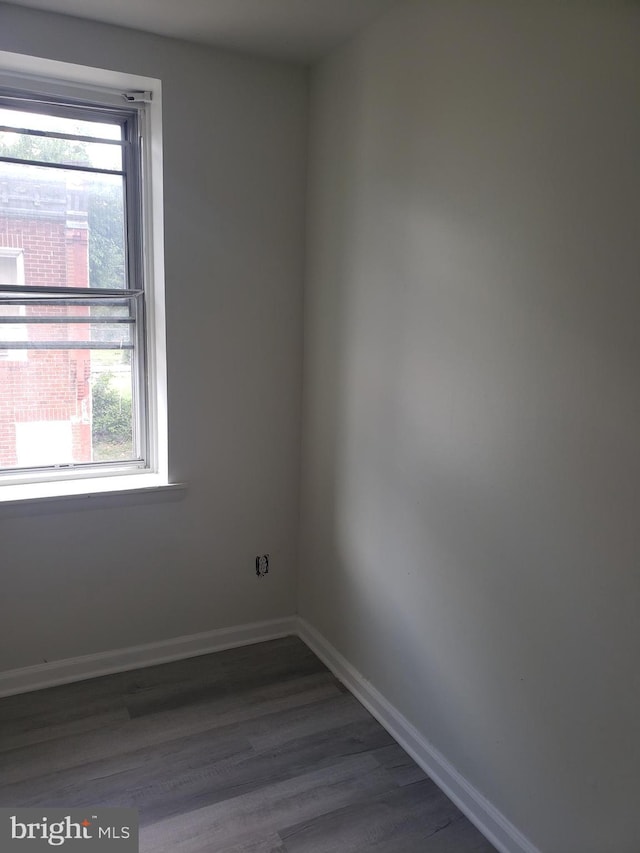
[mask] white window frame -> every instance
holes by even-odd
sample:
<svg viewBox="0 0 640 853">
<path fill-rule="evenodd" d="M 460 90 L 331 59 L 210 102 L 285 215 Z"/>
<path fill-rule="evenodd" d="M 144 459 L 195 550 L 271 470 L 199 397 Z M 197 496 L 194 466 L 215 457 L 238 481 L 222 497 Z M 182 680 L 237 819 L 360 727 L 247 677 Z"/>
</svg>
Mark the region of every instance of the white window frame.
<svg viewBox="0 0 640 853">
<path fill-rule="evenodd" d="M 9 258 L 15 260 L 16 282 L 19 285 L 24 285 L 24 251 L 20 248 L 16 248 L 0 246 L 0 258 Z M 13 350 L 3 349 L 0 345 L 0 362 L 24 363 L 27 359 L 27 350 Z M 20 314 L 25 314 L 24 307 L 20 305 Z M 21 329 L 18 325 L 16 328 Z"/>
<path fill-rule="evenodd" d="M 142 274 L 145 292 L 146 404 L 147 443 L 145 468 L 113 468 L 71 469 L 11 473 L 3 473 L 0 479 L 0 503 L 20 501 L 164 488 L 168 486 L 168 459 L 164 269 L 162 185 L 162 123 L 161 82 L 157 79 L 0 51 L 0 87 L 55 98 L 82 100 L 98 105 L 122 107 L 133 104 L 137 110 L 140 133 L 142 179 L 141 184 L 141 208 Z"/>
</svg>

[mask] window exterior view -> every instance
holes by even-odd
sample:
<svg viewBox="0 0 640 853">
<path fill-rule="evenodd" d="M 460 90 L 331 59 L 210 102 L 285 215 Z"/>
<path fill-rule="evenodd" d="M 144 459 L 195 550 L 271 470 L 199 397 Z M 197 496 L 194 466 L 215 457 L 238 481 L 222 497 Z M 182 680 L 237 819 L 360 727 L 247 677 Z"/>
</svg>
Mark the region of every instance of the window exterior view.
<svg viewBox="0 0 640 853">
<path fill-rule="evenodd" d="M 131 143 L 135 129 L 135 113 L 68 104 L 39 105 L 24 98 L 0 99 L 0 472 L 13 475 L 65 470 L 145 464 L 143 294 L 137 255 L 139 244 L 136 146 Z"/>
</svg>

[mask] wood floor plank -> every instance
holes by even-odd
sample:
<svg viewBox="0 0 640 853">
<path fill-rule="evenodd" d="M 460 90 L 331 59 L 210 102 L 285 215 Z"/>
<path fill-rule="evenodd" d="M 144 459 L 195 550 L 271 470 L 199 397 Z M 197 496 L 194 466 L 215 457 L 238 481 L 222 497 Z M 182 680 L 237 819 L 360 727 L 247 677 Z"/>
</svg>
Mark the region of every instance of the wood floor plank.
<svg viewBox="0 0 640 853">
<path fill-rule="evenodd" d="M 239 704 L 233 697 L 224 697 L 215 703 L 205 703 L 129 720 L 109 723 L 101 729 L 83 733 L 73 738 L 72 750 L 64 738 L 36 745 L 10 750 L 0 754 L 0 778 L 5 785 L 47 774 L 52 767 L 62 770 L 77 767 L 115 755 L 124 755 L 135 750 L 198 733 L 223 729 L 222 736 L 229 735 L 229 730 L 243 721 L 257 719 L 264 728 L 264 719 L 270 715 L 287 714 L 292 710 L 315 703 L 319 697 L 337 693 L 332 685 L 323 682 L 317 686 L 301 692 L 270 699 L 259 705 Z"/>
<path fill-rule="evenodd" d="M 44 776 L 0 788 L 0 801 L 4 805 L 65 807 L 71 804 L 81 807 L 97 804 L 114 807 L 138 807 L 136 792 L 144 789 L 167 791 L 178 787 L 176 781 L 194 774 L 203 767 L 214 767 L 233 756 L 252 754 L 252 749 L 246 738 L 230 736 L 219 738 L 203 738 L 199 734 L 158 744 L 63 770 L 58 770 Z"/>
<path fill-rule="evenodd" d="M 390 744 L 375 750 L 372 753 L 377 760 L 387 769 L 394 781 L 399 786 L 403 786 L 426 779 L 427 777 L 424 772 L 396 742 L 392 740 Z"/>
<path fill-rule="evenodd" d="M 169 853 L 175 849 L 183 853 L 196 853 L 206 841 L 210 850 L 222 851 L 233 844 L 254 842 L 265 834 L 277 832 L 278 828 L 304 821 L 386 790 L 390 784 L 388 774 L 371 756 L 367 754 L 349 757 L 329 767 L 304 773 L 280 783 L 261 787 L 257 790 L 151 825 L 141 835 L 141 853 Z"/>
<path fill-rule="evenodd" d="M 438 849 L 440 839 L 434 844 L 436 837 L 459 819 L 464 819 L 452 802 L 443 796 L 431 780 L 427 779 L 398 789 L 392 789 L 373 797 L 327 813 L 311 821 L 287 828 L 280 828 L 279 832 L 288 853 L 358 853 L 362 850 L 379 850 L 393 848 L 395 841 L 402 841 L 402 849 L 409 848 L 411 839 L 418 839 L 422 845 L 421 850 Z M 484 850 L 492 850 L 489 844 Z"/>
<path fill-rule="evenodd" d="M 79 734 L 102 729 L 106 726 L 123 722 L 129 719 L 128 712 L 124 706 L 104 713 L 94 713 L 90 715 L 38 725 L 34 727 L 22 726 L 0 725 L 0 752 L 21 748 L 53 740 L 77 736 Z"/>
<path fill-rule="evenodd" d="M 263 753 L 248 752 L 236 754 L 215 764 L 207 763 L 184 774 L 172 774 L 171 784 L 160 787 L 147 785 L 143 788 L 130 791 L 133 799 L 130 805 L 140 809 L 143 824 L 156 821 L 173 814 L 179 814 L 256 791 L 297 777 L 311 767 L 321 769 L 358 755 L 367 754 L 389 736 L 377 726 L 371 726 L 364 732 L 362 723 L 358 723 L 356 732 L 353 726 L 346 726 L 342 729 L 334 729 L 287 744 L 285 748 Z"/>
</svg>

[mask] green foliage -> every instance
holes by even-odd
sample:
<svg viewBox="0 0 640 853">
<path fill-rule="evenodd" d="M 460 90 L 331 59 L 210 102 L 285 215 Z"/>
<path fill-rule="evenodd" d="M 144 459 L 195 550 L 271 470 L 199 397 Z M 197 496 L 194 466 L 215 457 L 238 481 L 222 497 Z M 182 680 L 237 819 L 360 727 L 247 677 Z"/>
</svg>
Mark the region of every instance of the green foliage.
<svg viewBox="0 0 640 853">
<path fill-rule="evenodd" d="M 89 195 L 88 202 L 89 246 L 89 279 L 91 287 L 106 288 L 124 288 L 125 269 L 122 198 L 122 190 L 120 186 L 96 184 Z"/>
<path fill-rule="evenodd" d="M 89 162 L 85 143 L 47 137 L 21 136 L 5 133 L 0 136 L 0 155 L 29 160 L 35 160 L 43 162 L 54 162 L 88 166 Z M 12 138 L 11 144 L 3 140 L 3 136 Z"/>
<path fill-rule="evenodd" d="M 113 378 L 111 373 L 106 372 L 97 376 L 93 383 L 92 396 L 93 418 L 92 422 L 93 440 L 123 444 L 131 442 L 132 428 L 132 409 L 130 396 L 121 395 L 111 384 Z"/>
</svg>

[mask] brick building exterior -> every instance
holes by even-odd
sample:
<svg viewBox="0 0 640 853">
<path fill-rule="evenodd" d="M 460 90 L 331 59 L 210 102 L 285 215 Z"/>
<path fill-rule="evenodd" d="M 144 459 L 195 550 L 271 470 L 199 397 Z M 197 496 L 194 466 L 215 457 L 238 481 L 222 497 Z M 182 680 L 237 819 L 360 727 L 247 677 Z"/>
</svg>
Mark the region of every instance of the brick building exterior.
<svg viewBox="0 0 640 853">
<path fill-rule="evenodd" d="M 0 467 L 9 468 L 56 462 L 88 462 L 92 460 L 91 420 L 90 351 L 81 349 L 3 349 L 0 343 Z M 80 288 L 89 286 L 87 205 L 82 180 L 60 171 L 37 183 L 17 176 L 6 164 L 0 164 L 0 284 L 48 285 Z M 0 324 L 0 340 L 55 341 L 89 340 L 89 327 L 81 322 L 74 325 L 43 323 L 23 326 Z M 18 308 L 0 305 L 0 313 L 16 316 L 89 315 L 89 308 L 76 306 L 26 306 Z"/>
</svg>

